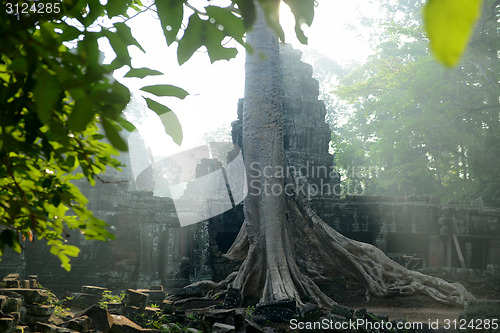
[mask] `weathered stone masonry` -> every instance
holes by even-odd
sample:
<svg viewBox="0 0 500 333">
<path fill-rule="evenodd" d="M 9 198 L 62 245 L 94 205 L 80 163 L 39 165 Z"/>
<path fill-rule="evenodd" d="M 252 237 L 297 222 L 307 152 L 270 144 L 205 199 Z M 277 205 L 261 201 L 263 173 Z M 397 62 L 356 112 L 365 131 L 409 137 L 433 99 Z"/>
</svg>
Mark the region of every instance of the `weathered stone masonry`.
<svg viewBox="0 0 500 333">
<path fill-rule="evenodd" d="M 110 172 L 103 176 L 106 183 L 98 182 L 94 188 L 81 181 L 80 187 L 89 200 L 89 207 L 97 217 L 104 219 L 111 227 L 117 239 L 106 243 L 86 241 L 79 233 L 72 233 L 67 241 L 81 248 L 80 256 L 72 260 L 72 271 L 68 273 L 61 268 L 57 258 L 49 254 L 49 249 L 40 241 L 24 243 L 26 251 L 20 255 L 13 253 L 4 256 L 0 264 L 0 274 L 19 273 L 23 276 L 37 274 L 41 284 L 56 291 L 79 290 L 81 285 L 97 285 L 115 290 L 162 284 L 167 290 L 183 286 L 192 281 L 208 278 L 223 279 L 236 265 L 225 260 L 222 255 L 229 248 L 243 221 L 242 205 L 202 223 L 180 228 L 172 201 L 166 198 L 155 197 L 152 192 L 137 191 L 129 169 L 125 168 L 123 173 Z M 334 192 L 311 197 L 310 204 L 326 222 L 347 236 L 359 240 L 373 243 L 403 263 L 413 265 L 412 259 L 421 260 L 416 267 L 442 266 L 484 270 L 489 265 L 500 265 L 500 210 L 483 207 L 466 207 L 454 205 L 441 205 L 426 198 L 402 200 L 383 197 L 352 197 L 340 199 Z M 313 176 L 319 168 L 334 169 L 334 159 L 327 151 L 331 133 L 324 120 L 326 111 L 323 103 L 318 100 L 318 83 L 312 77 L 312 67 L 300 61 L 300 52 L 285 46 L 282 50 L 283 83 L 285 87 L 285 141 L 288 164 L 297 167 L 294 176 L 300 181 L 321 186 L 328 183 L 333 190 L 339 182 L 338 176 L 329 177 L 324 174 Z M 233 141 L 241 146 L 241 120 L 233 123 Z M 237 113 L 241 119 L 241 109 Z M 121 158 L 128 159 L 125 153 Z"/>
</svg>

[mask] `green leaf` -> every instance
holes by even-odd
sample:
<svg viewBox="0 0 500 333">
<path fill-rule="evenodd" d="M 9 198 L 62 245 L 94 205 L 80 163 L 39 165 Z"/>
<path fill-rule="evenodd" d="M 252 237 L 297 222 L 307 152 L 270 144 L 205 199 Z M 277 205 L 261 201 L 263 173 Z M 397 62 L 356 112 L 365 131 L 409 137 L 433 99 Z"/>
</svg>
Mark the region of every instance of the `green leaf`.
<svg viewBox="0 0 500 333">
<path fill-rule="evenodd" d="M 106 5 L 106 9 L 109 17 L 125 14 L 128 7 L 131 1 L 129 0 L 108 0 L 107 4 Z"/>
<path fill-rule="evenodd" d="M 119 117 L 117 120 L 118 123 L 124 128 L 128 131 L 131 132 L 135 130 L 136 129 L 134 125 L 122 117 Z"/>
<path fill-rule="evenodd" d="M 168 135 L 172 137 L 173 141 L 180 146 L 182 142 L 183 138 L 183 134 L 182 127 L 177 117 L 174 112 L 169 112 L 160 116 L 160 118 L 164 127 L 165 131 Z"/>
<path fill-rule="evenodd" d="M 149 98 L 144 98 L 147 104 L 148 108 L 155 112 L 158 116 L 160 116 L 166 113 L 171 112 L 172 112 L 172 110 L 166 106 L 155 101 Z"/>
<path fill-rule="evenodd" d="M 183 134 L 181 125 L 177 117 L 173 111 L 169 108 L 149 98 L 145 98 L 148 107 L 158 115 L 162 121 L 166 133 L 171 136 L 175 143 L 181 145 L 183 138 Z"/>
<path fill-rule="evenodd" d="M 52 114 L 52 110 L 59 100 L 60 88 L 58 79 L 52 75 L 47 72 L 43 72 L 39 78 L 33 92 L 34 94 L 36 106 L 36 112 L 40 120 L 43 124 L 47 123 L 50 119 Z"/>
<path fill-rule="evenodd" d="M 160 75 L 165 75 L 161 72 L 148 68 L 131 68 L 124 77 L 132 77 L 143 78 L 147 76 Z"/>
<path fill-rule="evenodd" d="M 106 36 L 116 55 L 116 57 L 112 63 L 117 67 L 115 68 L 119 68 L 125 65 L 131 66 L 131 58 L 129 54 L 128 49 L 129 44 L 125 43 L 123 39 L 116 33 L 108 31 L 104 31 L 104 35 Z"/>
<path fill-rule="evenodd" d="M 425 27 L 430 41 L 430 46 L 438 60 L 450 67 L 456 65 L 463 53 L 472 34 L 474 24 L 480 15 L 481 5 L 482 0 L 431 0 L 425 5 L 423 14 Z"/>
<path fill-rule="evenodd" d="M 197 50 L 203 45 L 203 37 L 204 33 L 203 26 L 203 21 L 199 17 L 197 13 L 192 14 L 189 20 L 188 25 L 184 32 L 184 34 L 179 42 L 177 53 L 178 63 L 181 65 L 185 63 L 193 54 Z"/>
<path fill-rule="evenodd" d="M 205 30 L 205 43 L 209 56 L 211 63 L 223 59 L 228 60 L 235 57 L 237 54 L 237 50 L 234 48 L 226 48 L 221 45 L 224 38 L 225 37 L 222 31 L 221 31 L 213 24 L 207 23 L 207 26 Z"/>
<path fill-rule="evenodd" d="M 119 134 L 119 130 L 115 124 L 110 120 L 106 118 L 102 118 L 102 124 L 106 134 L 106 136 L 112 145 L 117 149 L 121 151 L 127 151 L 128 149 L 127 145 L 125 141 Z"/>
<path fill-rule="evenodd" d="M 155 2 L 158 16 L 160 20 L 161 26 L 163 30 L 167 45 L 171 45 L 175 40 L 182 23 L 183 17 L 183 11 L 184 1 L 176 0 L 162 0 Z"/>
<path fill-rule="evenodd" d="M 170 85 L 164 84 L 166 85 L 154 85 L 142 87 L 140 90 L 150 93 L 157 96 L 170 96 L 177 97 L 181 99 L 184 99 L 189 93 L 183 89 L 176 86 Z"/>
<path fill-rule="evenodd" d="M 124 23 L 122 22 L 118 22 L 120 23 L 115 23 L 114 26 L 115 27 L 117 31 L 116 32 L 121 39 L 126 43 L 129 45 L 134 45 L 138 47 L 141 51 L 145 53 L 145 51 L 141 45 L 140 44 L 133 36 L 131 32 L 131 28 Z"/>
<path fill-rule="evenodd" d="M 216 20 L 216 22 L 224 27 L 224 32 L 228 35 L 232 37 L 241 44 L 244 44 L 243 40 L 243 36 L 246 31 L 243 19 L 236 16 L 228 9 L 222 8 L 215 6 L 207 6 L 205 9 L 208 15 L 212 18 Z"/>
<path fill-rule="evenodd" d="M 13 249 L 15 251 L 19 253 L 20 253 L 22 249 L 19 240 L 18 235 L 12 230 L 5 230 L 1 232 L 0 237 L 0 242 L 2 243 L 2 247 L 6 245 Z M 3 252 L 3 248 L 2 248 L 2 252 Z"/>
<path fill-rule="evenodd" d="M 92 119 L 93 119 L 95 115 L 95 111 L 93 107 L 87 102 L 83 100 L 77 100 L 71 112 L 68 117 L 68 121 L 67 124 L 70 129 L 75 132 L 79 132 L 84 130 Z"/>
<path fill-rule="evenodd" d="M 246 29 L 249 29 L 253 24 L 256 18 L 256 11 L 255 7 L 254 0 L 235 0 L 234 2 L 237 4 L 239 9 L 240 9 L 243 20 L 244 25 Z"/>
</svg>

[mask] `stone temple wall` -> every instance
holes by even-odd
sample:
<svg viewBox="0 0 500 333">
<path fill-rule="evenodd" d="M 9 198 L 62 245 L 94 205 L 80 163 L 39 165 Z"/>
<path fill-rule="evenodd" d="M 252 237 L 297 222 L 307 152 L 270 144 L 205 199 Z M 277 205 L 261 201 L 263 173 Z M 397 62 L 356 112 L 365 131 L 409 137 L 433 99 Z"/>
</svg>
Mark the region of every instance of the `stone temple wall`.
<svg viewBox="0 0 500 333">
<path fill-rule="evenodd" d="M 78 185 L 89 200 L 89 208 L 110 225 L 117 239 L 104 243 L 85 240 L 79 233 L 71 233 L 68 242 L 81 248 L 80 257 L 72 259 L 72 271 L 67 273 L 42 241 L 24 242 L 25 252 L 19 255 L 10 251 L 0 261 L 0 276 L 18 272 L 25 277 L 32 274 L 38 275 L 41 284 L 55 291 L 79 290 L 81 285 L 96 285 L 116 290 L 162 284 L 168 292 L 194 281 L 209 278 L 220 280 L 237 267 L 237 263 L 231 263 L 222 257 L 236 236 L 243 220 L 243 212 L 241 204 L 207 221 L 181 228 L 171 199 L 157 197 L 143 185 L 141 192 L 136 190 L 140 184 L 135 183 L 130 168 L 125 168 L 122 173 L 111 171 L 102 176 L 105 182 L 97 181 L 94 188 L 83 182 Z M 402 263 L 412 268 L 433 266 L 464 267 L 468 269 L 484 269 L 489 265 L 500 265 L 500 210 L 483 207 L 465 207 L 453 205 L 441 205 L 426 198 L 402 200 L 382 197 L 355 197 L 339 198 L 334 192 L 310 198 L 311 207 L 330 225 L 348 237 L 375 244 Z M 285 109 L 285 145 L 289 164 L 296 167 L 296 178 L 320 186 L 330 184 L 331 188 L 340 183 L 337 175 L 331 177 L 315 171 L 334 168 L 333 156 L 328 153 L 330 131 L 325 121 L 325 107 L 318 99 L 318 84 L 312 77 L 312 67 L 300 61 L 300 53 L 285 45 L 281 50 Z M 241 145 L 241 120 L 233 123 L 233 138 L 235 143 Z M 238 118 L 241 118 L 243 101 L 239 101 Z M 121 156 L 124 163 L 130 165 L 127 154 Z M 142 149 L 139 141 L 132 149 Z"/>
</svg>

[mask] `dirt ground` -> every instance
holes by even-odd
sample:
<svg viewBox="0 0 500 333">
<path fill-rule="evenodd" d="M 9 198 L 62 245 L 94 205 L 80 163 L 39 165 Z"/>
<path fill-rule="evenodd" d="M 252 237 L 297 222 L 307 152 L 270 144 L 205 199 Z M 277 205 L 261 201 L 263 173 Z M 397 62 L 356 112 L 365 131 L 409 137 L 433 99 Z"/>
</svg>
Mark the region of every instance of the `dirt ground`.
<svg viewBox="0 0 500 333">
<path fill-rule="evenodd" d="M 364 308 L 368 311 L 376 314 L 389 316 L 388 320 L 399 319 L 404 319 L 411 322 L 432 323 L 438 321 L 440 328 L 444 325 L 446 320 L 453 320 L 458 318 L 459 313 L 463 311 L 463 307 L 453 307 L 437 303 L 425 297 L 398 297 L 387 299 L 372 299 L 367 302 L 357 302 L 341 304 L 351 308 L 358 309 Z"/>
</svg>

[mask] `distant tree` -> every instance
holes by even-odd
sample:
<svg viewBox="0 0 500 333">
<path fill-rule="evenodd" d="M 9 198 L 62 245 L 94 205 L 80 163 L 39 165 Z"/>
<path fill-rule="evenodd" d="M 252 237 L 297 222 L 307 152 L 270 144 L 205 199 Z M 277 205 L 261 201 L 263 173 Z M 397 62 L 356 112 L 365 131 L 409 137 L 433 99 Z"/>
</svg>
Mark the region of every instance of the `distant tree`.
<svg viewBox="0 0 500 333">
<path fill-rule="evenodd" d="M 337 94 L 344 100 L 351 115 L 346 126 L 335 130 L 334 147 L 338 161 L 345 168 L 358 164 L 376 166 L 379 170 L 377 179 L 350 179 L 354 182 L 362 183 L 368 194 L 387 194 L 400 196 L 419 195 L 432 195 L 445 200 L 456 200 L 466 203 L 481 196 L 488 205 L 500 205 L 500 194 L 498 187 L 499 171 L 493 167 L 495 160 L 491 158 L 498 150 L 500 143 L 498 133 L 500 107 L 499 102 L 499 78 L 500 61 L 496 53 L 500 45 L 499 3 L 490 0 L 483 3 L 483 14 L 477 25 L 468 49 L 461 61 L 455 68 L 447 69 L 436 63 L 428 49 L 428 41 L 416 14 L 420 11 L 422 3 L 398 2 L 390 13 L 398 13 L 398 19 L 390 16 L 384 24 L 384 36 L 379 42 L 376 53 L 368 62 L 345 78 L 337 87 Z"/>
</svg>

